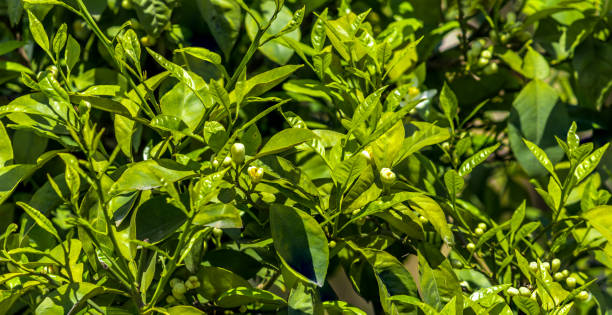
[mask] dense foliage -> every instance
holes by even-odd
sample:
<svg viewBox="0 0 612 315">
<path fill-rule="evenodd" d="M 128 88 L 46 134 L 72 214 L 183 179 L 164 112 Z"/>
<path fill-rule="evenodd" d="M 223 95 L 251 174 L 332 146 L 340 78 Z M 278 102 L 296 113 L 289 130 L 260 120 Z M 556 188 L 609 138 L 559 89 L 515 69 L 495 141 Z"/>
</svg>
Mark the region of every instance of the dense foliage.
<svg viewBox="0 0 612 315">
<path fill-rule="evenodd" d="M 312 0 L 8 0 L 0 4 L 0 249 L 0 314 L 367 314 L 606 314 L 612 310 L 612 214 L 611 198 L 612 155 L 606 153 L 612 132 L 611 1 L 529 0 Z"/>
</svg>

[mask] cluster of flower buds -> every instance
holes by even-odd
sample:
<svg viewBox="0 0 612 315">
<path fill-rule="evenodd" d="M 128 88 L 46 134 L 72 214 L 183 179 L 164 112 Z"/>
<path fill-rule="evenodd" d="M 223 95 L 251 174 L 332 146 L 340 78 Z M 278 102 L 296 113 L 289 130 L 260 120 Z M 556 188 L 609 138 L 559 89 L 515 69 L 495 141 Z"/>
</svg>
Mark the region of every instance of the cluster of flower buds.
<svg viewBox="0 0 612 315">
<path fill-rule="evenodd" d="M 483 235 L 487 228 L 487 226 L 486 224 L 481 222 L 482 223 L 479 223 L 477 227 L 474 231 L 475 235 L 479 236 Z"/>
<path fill-rule="evenodd" d="M 201 285 L 198 278 L 195 276 L 191 276 L 184 282 L 178 278 L 174 278 L 170 280 L 169 284 L 172 290 L 172 295 L 168 295 L 166 299 L 167 303 L 171 304 L 179 300 L 184 300 L 184 295 L 188 290 L 192 290 L 197 288 Z"/>
</svg>

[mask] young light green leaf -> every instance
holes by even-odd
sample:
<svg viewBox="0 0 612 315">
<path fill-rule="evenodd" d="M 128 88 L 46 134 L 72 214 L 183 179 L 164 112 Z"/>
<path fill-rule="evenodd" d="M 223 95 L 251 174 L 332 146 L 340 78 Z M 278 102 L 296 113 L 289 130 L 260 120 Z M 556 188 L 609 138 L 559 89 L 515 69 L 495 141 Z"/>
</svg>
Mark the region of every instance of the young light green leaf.
<svg viewBox="0 0 612 315">
<path fill-rule="evenodd" d="M 302 67 L 304 65 L 285 65 L 287 66 L 278 67 L 268 71 L 262 73 L 255 76 L 251 78 L 246 81 L 243 93 L 244 97 L 250 96 L 253 97 L 259 96 L 271 89 L 286 79 L 290 75 L 294 72 Z M 231 96 L 235 96 L 233 90 Z"/>
<path fill-rule="evenodd" d="M 270 227 L 275 249 L 280 257 L 286 262 L 289 267 L 309 281 L 321 287 L 325 282 L 329 260 L 329 253 L 328 242 L 324 232 L 317 221 L 305 212 L 283 205 L 277 204 L 273 204 L 270 209 Z"/>
<path fill-rule="evenodd" d="M 59 54 L 64 47 L 66 43 L 67 37 L 67 26 L 64 22 L 58 30 L 53 39 L 53 51 L 58 58 Z"/>
<path fill-rule="evenodd" d="M 0 168 L 10 164 L 13 162 L 13 150 L 11 141 L 2 122 L 0 120 Z"/>
<path fill-rule="evenodd" d="M 545 152 L 535 144 L 530 141 L 526 139 L 523 139 L 523 141 L 527 147 L 537 159 L 544 168 L 554 177 L 557 182 L 559 182 L 559 179 L 554 169 L 554 166 L 550 160 Z"/>
<path fill-rule="evenodd" d="M 28 14 L 29 26 L 32 36 L 37 44 L 51 56 L 49 40 L 48 36 L 43 25 L 38 19 L 32 12 L 28 10 L 27 12 Z"/>
<path fill-rule="evenodd" d="M 577 128 L 576 122 L 572 122 L 571 126 L 568 131 L 567 134 L 567 139 L 566 137 L 568 147 L 570 151 L 571 152 L 575 150 L 579 147 L 580 143 L 580 139 L 578 135 L 576 134 Z"/>
<path fill-rule="evenodd" d="M 41 228 L 48 232 L 52 235 L 61 243 L 61 239 L 57 231 L 50 220 L 43 214 L 29 205 L 23 202 L 19 201 L 19 202 L 15 203 L 22 208 Z"/>
<path fill-rule="evenodd" d="M 327 19 L 327 8 L 322 12 L 320 13 L 317 19 L 312 27 L 311 36 L 311 43 L 314 49 L 319 52 L 322 50 L 325 45 L 326 36 L 324 20 Z"/>
<path fill-rule="evenodd" d="M 483 149 L 479 151 L 475 154 L 470 157 L 462 163 L 459 169 L 458 174 L 462 176 L 468 175 L 473 169 L 475 167 L 485 161 L 488 157 L 490 155 L 500 146 L 500 142 L 494 145 Z"/>
<path fill-rule="evenodd" d="M 527 77 L 532 79 L 536 78 L 541 80 L 548 78 L 550 74 L 550 68 L 545 58 L 540 54 L 528 45 L 528 50 L 525 56 L 524 61 L 522 73 Z"/>
<path fill-rule="evenodd" d="M 137 35 L 135 31 L 129 28 L 125 33 L 118 37 L 119 41 L 121 44 L 125 53 L 138 68 L 140 67 L 140 59 L 141 53 L 140 42 Z"/>
<path fill-rule="evenodd" d="M 581 181 L 594 171 L 605 153 L 610 143 L 608 143 L 596 150 L 583 160 L 576 168 L 574 175 L 577 183 Z"/>
<path fill-rule="evenodd" d="M 159 54 L 147 47 L 148 53 L 152 56 L 154 60 L 167 70 L 176 78 L 181 82 L 186 85 L 192 90 L 195 91 L 197 88 L 194 80 L 191 76 L 186 70 L 179 66 L 171 62 Z"/>
</svg>

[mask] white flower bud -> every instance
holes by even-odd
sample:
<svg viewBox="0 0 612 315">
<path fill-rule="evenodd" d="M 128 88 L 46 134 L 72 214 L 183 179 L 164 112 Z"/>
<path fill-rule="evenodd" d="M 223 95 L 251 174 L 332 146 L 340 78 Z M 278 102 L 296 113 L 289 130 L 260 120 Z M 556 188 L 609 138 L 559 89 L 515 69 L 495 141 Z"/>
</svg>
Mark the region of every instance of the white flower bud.
<svg viewBox="0 0 612 315">
<path fill-rule="evenodd" d="M 238 143 L 234 143 L 230 149 L 231 156 L 233 161 L 237 164 L 241 164 L 244 162 L 245 156 L 245 146 L 241 143 L 236 142 Z"/>
<path fill-rule="evenodd" d="M 370 161 L 371 159 L 371 155 L 369 151 L 367 150 L 363 150 L 362 149 L 361 154 L 366 160 Z"/>
<path fill-rule="evenodd" d="M 228 156 L 224 158 L 222 165 L 225 167 L 229 166 L 230 165 L 231 165 L 232 160 L 230 156 Z"/>
<path fill-rule="evenodd" d="M 506 292 L 510 296 L 517 296 L 519 294 L 519 290 L 513 287 L 509 287 Z"/>
<path fill-rule="evenodd" d="M 384 183 L 382 184 L 390 185 L 394 183 L 396 179 L 396 175 L 391 169 L 387 168 L 382 168 L 380 172 L 381 180 Z"/>
</svg>

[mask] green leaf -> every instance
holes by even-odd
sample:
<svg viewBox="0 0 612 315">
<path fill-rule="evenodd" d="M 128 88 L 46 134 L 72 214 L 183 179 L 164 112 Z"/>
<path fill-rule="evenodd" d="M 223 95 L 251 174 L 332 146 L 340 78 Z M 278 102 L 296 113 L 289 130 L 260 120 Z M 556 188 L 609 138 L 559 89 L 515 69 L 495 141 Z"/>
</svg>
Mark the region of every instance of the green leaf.
<svg viewBox="0 0 612 315">
<path fill-rule="evenodd" d="M 17 49 L 25 45 L 25 42 L 21 41 L 12 40 L 8 40 L 1 43 L 0 44 L 0 56 L 4 55 Z"/>
<path fill-rule="evenodd" d="M 460 167 L 458 173 L 461 176 L 465 176 L 469 174 L 474 168 L 486 160 L 491 154 L 495 152 L 500 145 L 500 142 L 494 145 L 483 149 L 479 151 L 475 154 L 470 157 L 463 162 Z"/>
<path fill-rule="evenodd" d="M 58 288 L 45 297 L 42 301 L 36 308 L 35 313 L 36 315 L 57 314 L 68 314 L 73 312 L 77 312 L 87 304 L 87 300 L 97 295 L 104 293 L 105 289 L 104 288 L 90 283 L 83 282 L 79 283 L 71 283 L 63 285 Z"/>
<path fill-rule="evenodd" d="M 599 148 L 592 153 L 581 162 L 576 168 L 574 174 L 575 179 L 577 184 L 578 183 L 588 176 L 591 173 L 595 170 L 601 159 L 605 153 L 610 143 L 608 143 L 603 146 Z"/>
<path fill-rule="evenodd" d="M 118 39 L 122 46 L 125 53 L 137 67 L 138 68 L 140 67 L 140 63 L 141 51 L 140 42 L 137 35 L 135 31 L 129 28 L 125 33 L 118 37 Z"/>
<path fill-rule="evenodd" d="M 454 199 L 457 194 L 460 193 L 464 185 L 464 181 L 462 177 L 454 170 L 450 169 L 444 175 L 444 180 L 445 184 L 450 196 Z"/>
<path fill-rule="evenodd" d="M 519 296 L 515 296 L 511 299 L 517 307 L 528 315 L 537 315 L 541 314 L 541 310 L 537 302 L 532 299 L 528 297 Z"/>
<path fill-rule="evenodd" d="M 287 7 L 283 6 L 277 14 L 275 19 L 267 30 L 263 38 L 265 40 L 267 36 L 279 35 L 286 31 L 290 31 L 280 37 L 286 37 L 298 42 L 301 40 L 301 33 L 298 27 L 301 22 L 298 9 L 294 20 L 294 14 Z M 289 61 L 294 52 L 293 49 L 284 45 L 281 39 L 273 39 L 259 47 L 259 51 L 268 58 L 278 64 L 283 65 Z M 277 6 L 273 0 L 259 2 L 259 9 L 261 13 L 261 19 L 267 21 L 271 19 Z M 248 14 L 245 19 L 245 26 L 247 34 L 253 41 L 259 29 L 255 20 Z"/>
<path fill-rule="evenodd" d="M 404 139 L 403 143 L 403 147 L 395 164 L 400 162 L 409 156 L 423 148 L 432 145 L 443 142 L 449 138 L 450 134 L 447 128 L 442 128 L 429 123 L 413 121 L 412 124 L 418 128 L 418 130 L 414 131 L 410 136 Z"/>
<path fill-rule="evenodd" d="M 160 160 L 148 160 L 131 164 L 115 183 L 111 188 L 111 192 L 119 192 L 141 190 L 148 190 L 164 186 L 194 175 L 194 171 L 180 164 L 171 160 L 162 159 Z"/>
<path fill-rule="evenodd" d="M 440 235 L 443 241 L 450 245 L 454 244 L 454 236 L 446 220 L 446 216 L 438 204 L 432 199 L 424 195 L 417 194 L 412 196 L 408 201 L 414 210 L 426 218 L 432 224 L 434 228 Z"/>
<path fill-rule="evenodd" d="M 524 200 L 519 207 L 514 211 L 510 220 L 511 230 L 512 235 L 520 228 L 525 216 L 526 208 L 526 204 Z"/>
<path fill-rule="evenodd" d="M 276 204 L 272 204 L 270 211 L 270 226 L 275 248 L 278 254 L 281 258 L 289 267 L 309 281 L 319 286 L 323 286 L 326 277 L 329 260 L 329 255 L 328 242 L 326 237 L 318 222 L 305 212 L 284 205 Z"/>
<path fill-rule="evenodd" d="M 193 224 L 210 226 L 218 228 L 242 228 L 242 222 L 239 211 L 233 204 L 212 204 L 201 207 L 193 220 Z"/>
<path fill-rule="evenodd" d="M 65 55 L 66 65 L 68 69 L 68 73 L 72 72 L 71 71 L 79 60 L 81 51 L 79 43 L 70 35 L 69 34 L 67 41 L 67 43 L 65 51 Z"/>
<path fill-rule="evenodd" d="M 562 104 L 556 105 L 558 97 L 557 91 L 543 81 L 535 79 L 525 85 L 514 101 L 508 122 L 508 134 L 510 146 L 516 158 L 525 171 L 531 176 L 537 176 L 545 174 L 546 170 L 539 164 L 537 159 L 526 146 L 522 139 L 527 139 L 545 151 L 552 163 L 557 163 L 562 157 L 562 151 L 555 142 L 553 135 L 559 135 L 566 132 L 569 123 L 566 109 Z"/>
<path fill-rule="evenodd" d="M 2 122 L 0 120 L 0 170 L 7 165 L 12 164 L 13 160 L 13 150 L 12 146 L 11 141 Z"/>
<path fill-rule="evenodd" d="M 230 55 L 230 54 L 239 34 L 242 18 L 240 6 L 237 1 L 225 0 L 205 0 L 197 2 L 200 12 L 217 43 L 228 60 Z"/>
<path fill-rule="evenodd" d="M 401 151 L 405 134 L 403 122 L 398 122 L 390 129 L 382 135 L 371 144 L 371 149 L 372 157 L 378 169 L 387 168 L 392 167 L 393 162 Z"/>
<path fill-rule="evenodd" d="M 612 243 L 612 206 L 608 205 L 602 205 L 589 210 L 581 215 L 607 240 Z"/>
<path fill-rule="evenodd" d="M 419 261 L 420 283 L 423 300 L 428 304 L 439 310 L 456 295 L 462 293 L 457 278 L 452 269 L 448 260 L 444 260 L 435 267 L 432 266 L 421 251 L 419 251 Z"/>
<path fill-rule="evenodd" d="M 148 53 L 152 56 L 154 60 L 167 70 L 177 79 L 191 89 L 195 93 L 197 93 L 198 85 L 197 87 L 196 82 L 193 78 L 192 75 L 180 66 L 169 61 L 161 55 L 155 52 L 147 47 Z M 200 78 L 201 82 L 203 80 Z"/>
<path fill-rule="evenodd" d="M 32 36 L 37 44 L 46 52 L 51 56 L 49 39 L 44 27 L 38 19 L 32 12 L 28 10 L 28 16 L 30 32 L 32 33 Z"/>
<path fill-rule="evenodd" d="M 53 39 L 53 51 L 57 57 L 60 53 L 66 43 L 67 37 L 67 26 L 64 22 L 58 30 Z"/>
<path fill-rule="evenodd" d="M 186 47 L 175 50 L 175 53 L 186 53 L 192 56 L 201 60 L 209 62 L 213 64 L 221 64 L 222 61 L 221 56 L 205 48 L 199 47 Z"/>
<path fill-rule="evenodd" d="M 162 96 L 160 101 L 160 105 L 163 114 L 176 117 L 182 121 L 188 126 L 190 131 L 195 131 L 203 117 L 206 110 L 206 105 L 212 106 L 213 100 L 209 97 L 208 104 L 203 104 L 194 92 L 187 85 L 180 83 L 175 85 L 172 89 Z M 205 84 L 202 80 L 196 85 L 200 86 Z M 204 89 L 201 90 L 205 93 L 199 93 L 202 95 L 206 95 Z"/>
<path fill-rule="evenodd" d="M 325 29 L 325 24 L 324 22 L 327 18 L 327 8 L 321 13 L 320 13 L 312 27 L 311 36 L 311 43 L 313 47 L 316 51 L 321 51 L 325 45 L 326 36 Z"/>
<path fill-rule="evenodd" d="M 523 65 L 522 69 L 522 73 L 528 78 L 533 79 L 538 79 L 543 80 L 548 78 L 550 74 L 550 68 L 545 58 L 540 54 L 528 45 L 528 50 L 525 56 Z"/>
<path fill-rule="evenodd" d="M 43 214 L 39 211 L 35 209 L 27 204 L 23 202 L 17 202 L 16 204 L 22 208 L 37 224 L 39 226 L 46 231 L 53 235 L 57 240 L 61 242 L 61 239 L 57 231 L 50 220 Z"/>
<path fill-rule="evenodd" d="M 166 201 L 167 196 L 158 196 L 147 200 L 140 205 L 135 213 L 135 217 L 136 238 L 147 242 L 153 244 L 161 241 L 174 233 L 187 219 L 183 211 L 174 205 Z"/>
<path fill-rule="evenodd" d="M 281 306 L 285 305 L 286 301 L 282 298 L 270 292 L 259 289 L 247 287 L 236 287 L 228 290 L 221 295 L 216 302 L 216 305 L 226 308 L 236 308 L 246 304 L 259 303 L 276 305 Z"/>
<path fill-rule="evenodd" d="M 445 82 L 440 95 L 439 102 L 440 100 L 440 105 L 450 125 L 453 126 L 454 124 L 454 120 L 457 116 L 458 104 L 457 98 L 446 82 Z"/>
<path fill-rule="evenodd" d="M 197 290 L 206 298 L 210 300 L 216 300 L 226 292 L 231 289 L 236 288 L 251 288 L 251 284 L 239 276 L 223 268 L 202 266 L 197 276 L 201 285 Z"/>
<path fill-rule="evenodd" d="M 472 293 L 469 298 L 473 302 L 475 302 L 486 308 L 489 308 L 495 305 L 498 301 L 499 297 L 498 293 L 503 291 L 510 287 L 510 284 L 502 284 L 500 285 L 496 285 L 491 287 L 480 289 Z"/>
<path fill-rule="evenodd" d="M 560 182 L 558 177 L 554 170 L 554 166 L 544 151 L 535 144 L 526 139 L 523 139 L 523 141 L 527 147 L 532 153 L 544 168 L 554 177 L 557 182 Z"/>
<path fill-rule="evenodd" d="M 258 153 L 255 158 L 260 158 L 264 156 L 279 153 L 283 151 L 287 150 L 299 144 L 307 141 L 317 137 L 313 132 L 307 129 L 301 128 L 289 128 L 281 131 L 273 135 L 271 139 L 264 145 Z"/>
<path fill-rule="evenodd" d="M 243 93 L 244 97 L 250 96 L 253 97 L 259 96 L 271 89 L 283 81 L 294 72 L 302 67 L 304 65 L 285 65 L 287 66 L 278 67 L 259 74 L 246 81 Z M 230 95 L 230 99 L 235 98 L 235 93 L 233 90 Z"/>
<path fill-rule="evenodd" d="M 174 3 L 160 0 L 136 0 L 132 1 L 140 23 L 147 33 L 156 37 L 160 35 L 162 31 L 166 28 L 170 21 L 172 10 L 168 5 Z"/>
<path fill-rule="evenodd" d="M 206 314 L 205 312 L 199 309 L 192 306 L 184 305 L 180 305 L 178 306 L 174 306 L 167 309 L 168 314 L 171 315 L 197 315 Z"/>
</svg>

